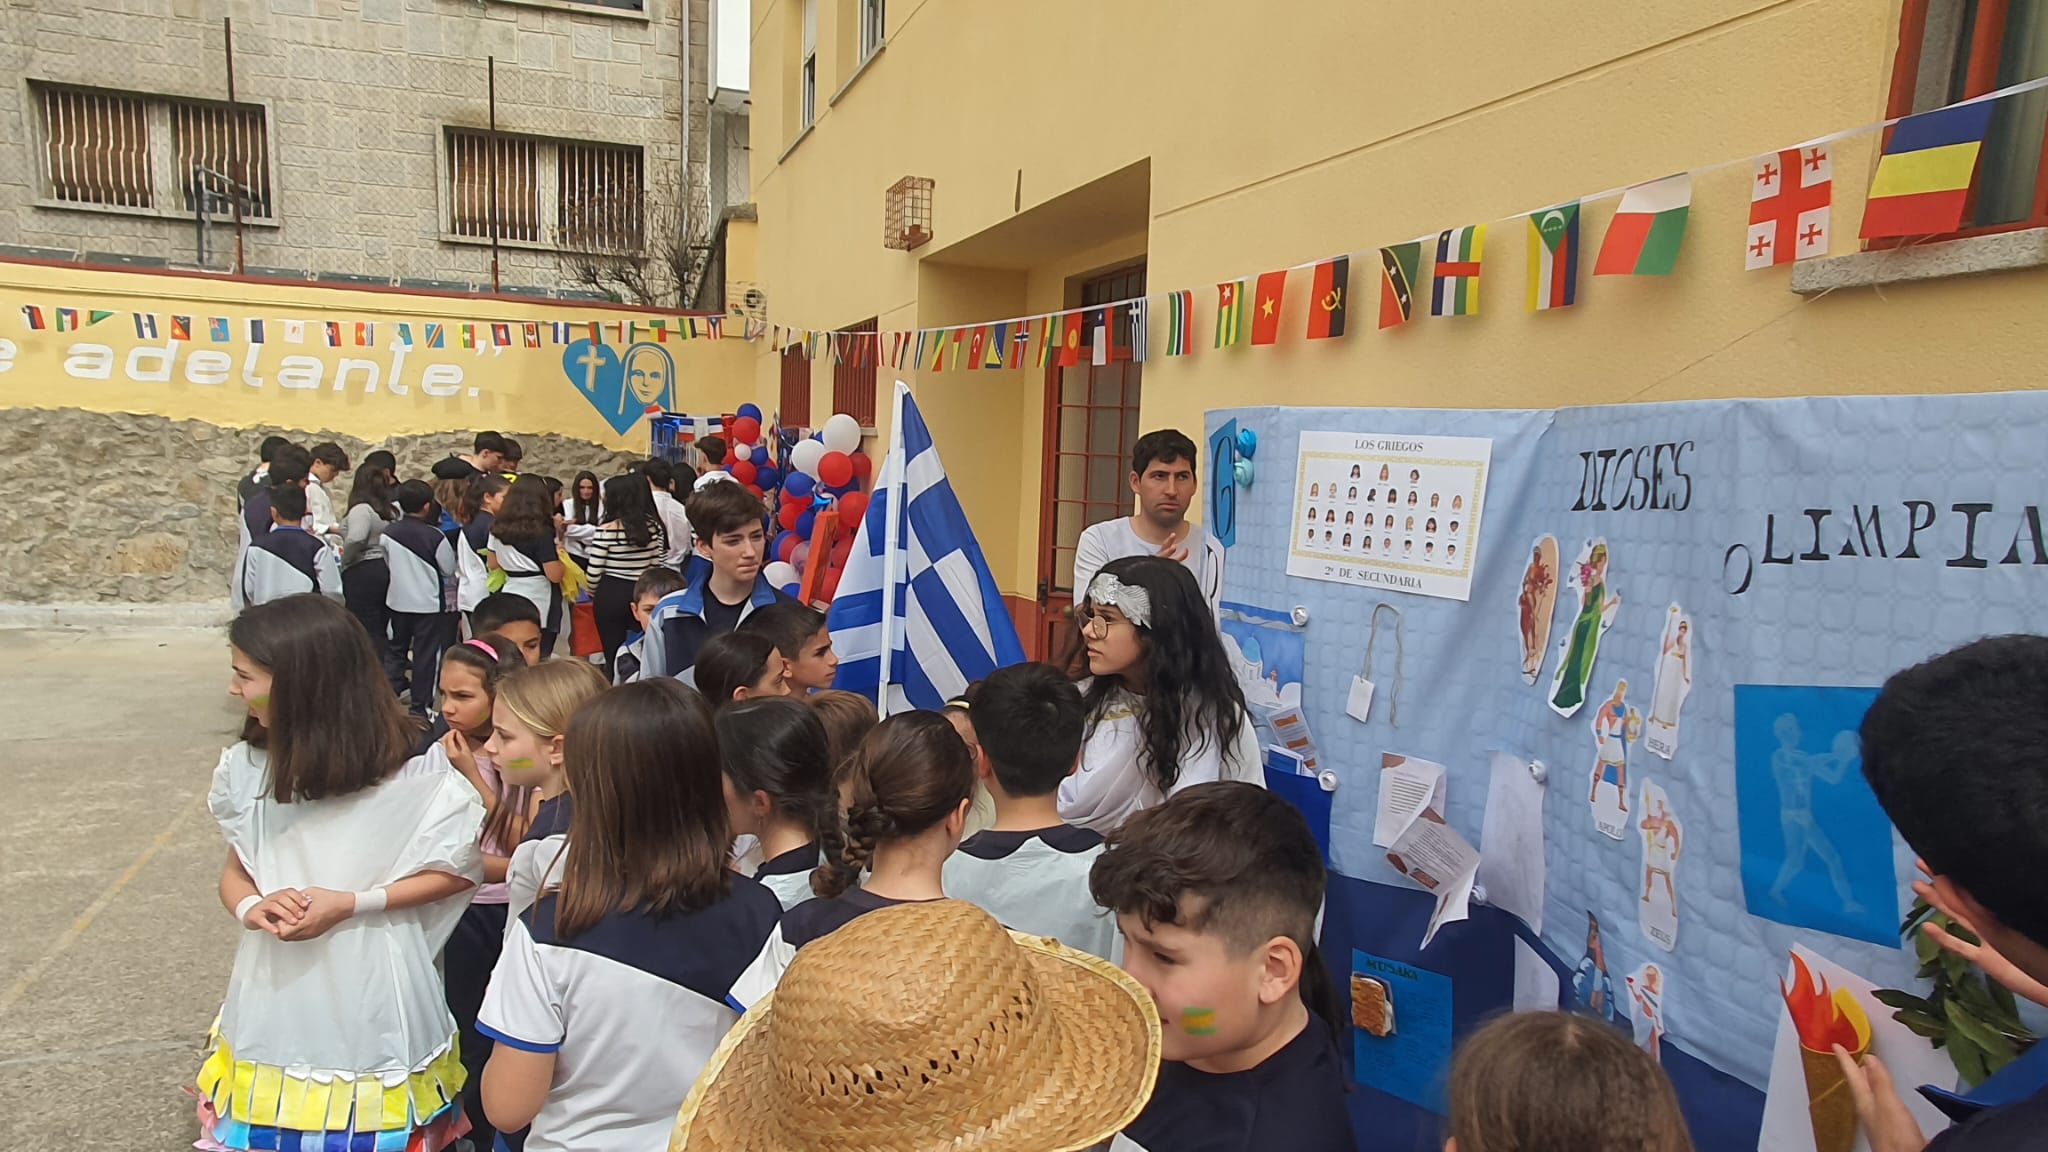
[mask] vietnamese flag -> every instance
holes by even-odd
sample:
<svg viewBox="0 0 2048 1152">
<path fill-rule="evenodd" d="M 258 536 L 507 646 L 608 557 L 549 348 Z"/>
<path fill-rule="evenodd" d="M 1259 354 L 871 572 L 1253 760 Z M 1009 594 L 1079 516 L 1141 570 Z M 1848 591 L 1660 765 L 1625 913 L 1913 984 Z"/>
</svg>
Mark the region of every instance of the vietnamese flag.
<svg viewBox="0 0 2048 1152">
<path fill-rule="evenodd" d="M 1313 276 L 1307 337 L 1312 340 L 1344 336 L 1348 278 L 1348 257 L 1340 257 L 1316 265 Z"/>
<path fill-rule="evenodd" d="M 1281 270 L 1264 274 L 1258 278 L 1254 306 L 1251 344 L 1256 345 L 1270 345 L 1277 342 L 1285 292 L 1287 271 Z"/>
</svg>

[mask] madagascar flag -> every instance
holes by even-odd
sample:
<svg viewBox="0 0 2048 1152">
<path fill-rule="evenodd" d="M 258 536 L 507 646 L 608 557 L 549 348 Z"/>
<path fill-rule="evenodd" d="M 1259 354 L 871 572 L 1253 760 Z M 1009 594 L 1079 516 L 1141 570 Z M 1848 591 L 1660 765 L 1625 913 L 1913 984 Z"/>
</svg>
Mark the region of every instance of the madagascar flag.
<svg viewBox="0 0 2048 1152">
<path fill-rule="evenodd" d="M 1383 276 L 1380 313 L 1378 327 L 1384 329 L 1406 323 L 1412 315 L 1412 289 L 1419 271 L 1422 245 L 1420 241 L 1380 248 Z"/>
<path fill-rule="evenodd" d="M 1285 270 L 1263 274 L 1258 278 L 1253 317 L 1251 344 L 1256 345 L 1270 345 L 1277 342 L 1280 320 L 1283 308 L 1287 274 Z"/>
<path fill-rule="evenodd" d="M 1341 337 L 1344 333 L 1348 268 L 1348 257 L 1338 257 L 1315 266 L 1312 284 L 1307 335 L 1310 340 Z"/>
<path fill-rule="evenodd" d="M 1993 106 L 1993 101 L 1980 101 L 1904 118 L 1893 129 L 1885 144 L 1867 201 L 1861 234 L 1865 238 L 1929 235 L 1955 231 L 1961 224 Z"/>
</svg>

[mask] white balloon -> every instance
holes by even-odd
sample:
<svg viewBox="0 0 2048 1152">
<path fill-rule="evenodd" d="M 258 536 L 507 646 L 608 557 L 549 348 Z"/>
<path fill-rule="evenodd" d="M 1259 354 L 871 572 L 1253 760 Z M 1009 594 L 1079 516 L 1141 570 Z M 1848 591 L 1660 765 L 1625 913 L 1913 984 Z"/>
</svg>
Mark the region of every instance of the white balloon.
<svg viewBox="0 0 2048 1152">
<path fill-rule="evenodd" d="M 860 448 L 861 429 L 857 420 L 849 414 L 841 413 L 830 417 L 823 426 L 823 442 L 827 450 L 851 454 Z"/>
<path fill-rule="evenodd" d="M 754 450 L 753 446 L 743 443 L 730 446 L 730 452 L 736 461 L 751 461 Z"/>
<path fill-rule="evenodd" d="M 817 475 L 818 462 L 828 450 L 824 444 L 814 440 L 807 439 L 797 443 L 791 452 L 790 461 L 793 467 L 815 479 Z"/>
<path fill-rule="evenodd" d="M 800 581 L 800 575 L 794 566 L 787 562 L 778 560 L 765 566 L 763 572 L 770 585 L 779 589 L 789 583 Z"/>
</svg>

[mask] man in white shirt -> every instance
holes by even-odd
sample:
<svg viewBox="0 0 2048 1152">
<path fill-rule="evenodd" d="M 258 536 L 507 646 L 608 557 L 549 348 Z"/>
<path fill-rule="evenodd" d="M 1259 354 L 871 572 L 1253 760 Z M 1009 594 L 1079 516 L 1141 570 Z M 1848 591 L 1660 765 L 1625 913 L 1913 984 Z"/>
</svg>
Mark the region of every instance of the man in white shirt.
<svg viewBox="0 0 2048 1152">
<path fill-rule="evenodd" d="M 1112 560 L 1130 556 L 1158 556 L 1183 563 L 1193 574 L 1213 612 L 1218 608 L 1222 588 L 1224 549 L 1202 526 L 1187 522 L 1187 511 L 1199 498 L 1196 466 L 1198 457 L 1195 443 L 1179 430 L 1167 429 L 1146 433 L 1134 444 L 1132 467 L 1128 480 L 1138 507 L 1134 515 L 1091 525 L 1082 532 L 1076 548 L 1073 588 L 1078 602 L 1099 569 Z"/>
<path fill-rule="evenodd" d="M 668 548 L 662 563 L 680 573 L 686 573 L 686 565 L 694 550 L 694 535 L 682 501 L 676 498 L 674 490 L 678 476 L 678 466 L 659 458 L 651 458 L 640 468 L 651 488 L 656 509 L 665 530 Z M 686 491 L 696 482 L 694 471 L 685 465 L 680 467 Z"/>
<path fill-rule="evenodd" d="M 311 481 L 306 487 L 309 522 L 306 528 L 317 539 L 338 546 L 341 535 L 341 518 L 336 512 L 331 496 L 325 486 L 350 469 L 351 463 L 344 449 L 334 442 L 322 442 L 311 449 L 312 463 L 309 470 Z"/>
</svg>

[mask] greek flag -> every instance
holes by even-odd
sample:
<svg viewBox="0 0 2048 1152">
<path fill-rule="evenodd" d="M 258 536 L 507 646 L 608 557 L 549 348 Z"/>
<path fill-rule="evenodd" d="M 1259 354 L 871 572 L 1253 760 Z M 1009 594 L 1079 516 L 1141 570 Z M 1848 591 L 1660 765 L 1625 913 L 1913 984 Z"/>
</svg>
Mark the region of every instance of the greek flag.
<svg viewBox="0 0 2048 1152">
<path fill-rule="evenodd" d="M 828 627 L 840 662 L 834 686 L 877 698 L 880 685 L 889 685 L 887 697 L 879 701 L 884 715 L 909 709 L 933 709 L 997 667 L 1024 661 L 1023 649 L 995 582 L 944 471 L 929 432 L 906 385 L 898 381 L 892 441 L 828 615 Z M 895 588 L 893 619 L 883 616 L 883 587 Z"/>
</svg>

